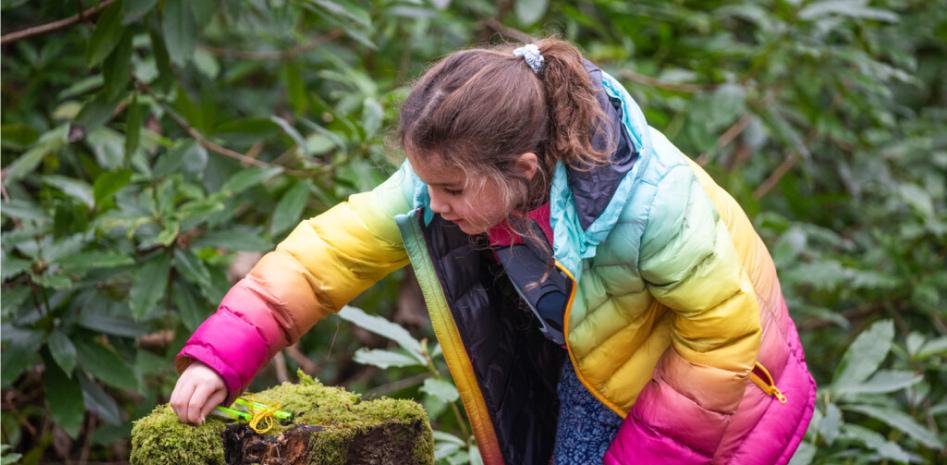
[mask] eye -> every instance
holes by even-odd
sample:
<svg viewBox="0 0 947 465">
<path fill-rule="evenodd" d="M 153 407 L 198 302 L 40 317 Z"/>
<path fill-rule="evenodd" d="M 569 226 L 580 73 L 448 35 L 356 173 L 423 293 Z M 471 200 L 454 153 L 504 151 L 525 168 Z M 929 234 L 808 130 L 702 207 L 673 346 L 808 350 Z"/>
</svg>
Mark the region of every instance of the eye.
<svg viewBox="0 0 947 465">
<path fill-rule="evenodd" d="M 455 189 L 443 188 L 444 192 L 448 195 L 453 196 L 458 196 L 462 194 L 464 190 L 460 189 Z"/>
</svg>

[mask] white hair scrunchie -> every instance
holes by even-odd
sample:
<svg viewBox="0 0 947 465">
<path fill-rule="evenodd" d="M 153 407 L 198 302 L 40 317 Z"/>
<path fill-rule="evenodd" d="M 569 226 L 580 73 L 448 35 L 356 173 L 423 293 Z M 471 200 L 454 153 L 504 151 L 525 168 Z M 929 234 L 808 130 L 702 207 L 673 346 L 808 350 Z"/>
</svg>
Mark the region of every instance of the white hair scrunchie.
<svg viewBox="0 0 947 465">
<path fill-rule="evenodd" d="M 522 57 L 534 73 L 538 74 L 542 71 L 544 64 L 544 58 L 541 54 L 537 45 L 531 43 L 518 48 L 513 51 L 514 56 Z"/>
</svg>

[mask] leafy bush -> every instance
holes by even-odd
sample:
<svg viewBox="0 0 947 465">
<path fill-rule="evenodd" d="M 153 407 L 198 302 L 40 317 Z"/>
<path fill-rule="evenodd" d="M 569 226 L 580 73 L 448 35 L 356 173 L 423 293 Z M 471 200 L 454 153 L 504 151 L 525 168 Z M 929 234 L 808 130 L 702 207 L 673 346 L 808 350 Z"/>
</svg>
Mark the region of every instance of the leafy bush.
<svg viewBox="0 0 947 465">
<path fill-rule="evenodd" d="M 75 16 L 78 2 L 3 1 L 2 204 L 2 426 L 5 462 L 69 458 L 112 460 L 127 457 L 128 423 L 168 396 L 175 379 L 171 359 L 192 329 L 213 310 L 248 256 L 270 249 L 296 222 L 382 180 L 403 157 L 384 140 L 412 79 L 441 55 L 477 42 L 516 41 L 557 31 L 625 84 L 652 124 L 700 162 L 741 202 L 775 256 L 786 296 L 820 387 L 818 413 L 794 463 L 936 462 L 945 460 L 945 297 L 947 285 L 947 216 L 945 212 L 947 4 L 944 0 L 585 1 L 509 0 L 495 3 L 406 0 L 270 0 L 201 2 L 144 0 L 87 2 L 87 15 L 46 32 L 17 34 L 27 26 Z M 342 316 L 398 342 L 399 350 L 333 320 L 317 326 L 283 364 L 315 367 L 326 382 L 423 399 L 438 429 L 438 457 L 449 464 L 477 459 L 476 451 L 426 327 L 409 336 L 384 322 L 343 312 Z M 354 303 L 378 315 L 392 315 L 408 273 L 398 272 Z M 260 387 L 277 379 L 271 369 L 257 381 Z M 352 361 L 384 368 L 365 371 Z"/>
</svg>

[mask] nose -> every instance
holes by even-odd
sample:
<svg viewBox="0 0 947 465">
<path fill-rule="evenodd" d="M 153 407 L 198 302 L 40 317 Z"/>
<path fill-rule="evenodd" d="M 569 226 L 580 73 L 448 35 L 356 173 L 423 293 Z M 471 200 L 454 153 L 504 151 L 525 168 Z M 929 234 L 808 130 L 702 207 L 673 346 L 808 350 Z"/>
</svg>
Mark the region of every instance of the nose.
<svg viewBox="0 0 947 465">
<path fill-rule="evenodd" d="M 430 207 L 433 212 L 438 214 L 444 216 L 444 214 L 450 212 L 450 208 L 448 203 L 443 200 L 445 200 L 441 195 L 437 193 L 433 190 L 429 190 L 430 203 Z"/>
</svg>

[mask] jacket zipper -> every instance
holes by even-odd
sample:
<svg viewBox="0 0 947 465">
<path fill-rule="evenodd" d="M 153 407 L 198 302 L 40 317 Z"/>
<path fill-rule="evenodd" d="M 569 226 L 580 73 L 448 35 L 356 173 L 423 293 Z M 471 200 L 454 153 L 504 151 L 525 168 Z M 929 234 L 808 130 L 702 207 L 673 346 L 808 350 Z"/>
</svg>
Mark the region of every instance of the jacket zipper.
<svg viewBox="0 0 947 465">
<path fill-rule="evenodd" d="M 756 361 L 754 368 L 750 373 L 750 379 L 768 395 L 770 395 L 777 399 L 782 404 L 786 404 L 788 400 L 787 396 L 777 387 L 773 378 L 769 371 L 758 361 Z M 765 376 L 765 380 L 757 374 L 757 370 Z"/>
</svg>

